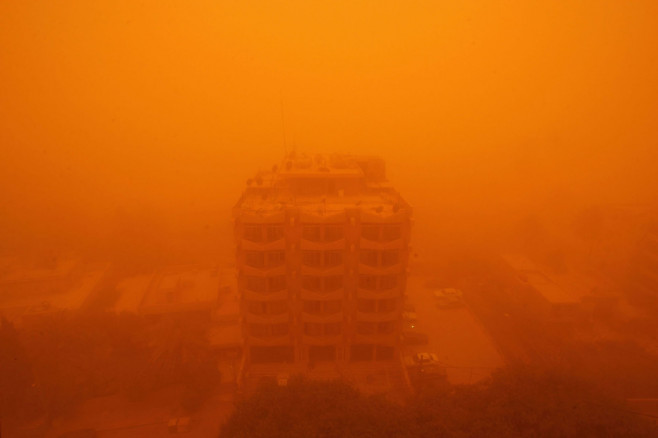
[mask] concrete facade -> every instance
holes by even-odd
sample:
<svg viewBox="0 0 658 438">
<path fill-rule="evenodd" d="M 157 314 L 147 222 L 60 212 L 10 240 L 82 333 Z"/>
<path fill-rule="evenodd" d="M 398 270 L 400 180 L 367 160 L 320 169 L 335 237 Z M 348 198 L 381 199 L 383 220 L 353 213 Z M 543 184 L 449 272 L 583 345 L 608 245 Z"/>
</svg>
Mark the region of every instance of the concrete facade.
<svg viewBox="0 0 658 438">
<path fill-rule="evenodd" d="M 377 158 L 333 155 L 308 157 L 291 154 L 270 171 L 259 173 L 251 180 L 234 209 L 238 286 L 246 363 L 284 363 L 313 365 L 321 362 L 340 363 L 397 360 L 403 300 L 406 286 L 411 209 L 386 180 L 383 161 Z"/>
</svg>

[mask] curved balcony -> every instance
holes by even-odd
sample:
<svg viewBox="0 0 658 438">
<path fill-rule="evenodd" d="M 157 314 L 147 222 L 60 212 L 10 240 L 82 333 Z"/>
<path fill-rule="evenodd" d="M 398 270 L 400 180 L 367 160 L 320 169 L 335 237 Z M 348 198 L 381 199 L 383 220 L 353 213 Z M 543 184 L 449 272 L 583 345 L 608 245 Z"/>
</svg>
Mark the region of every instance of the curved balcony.
<svg viewBox="0 0 658 438">
<path fill-rule="evenodd" d="M 243 297 L 248 300 L 261 301 L 287 300 L 289 296 L 289 292 L 287 288 L 280 291 L 264 293 L 260 292 L 255 292 L 245 288 L 241 288 L 240 291 Z"/>
<path fill-rule="evenodd" d="M 341 344 L 343 341 L 343 334 L 331 335 L 312 335 L 302 334 L 301 339 L 302 342 L 307 345 L 316 345 L 320 346 L 323 345 L 328 345 Z"/>
<path fill-rule="evenodd" d="M 245 239 L 244 238 L 240 239 L 240 245 L 241 249 L 246 250 L 260 250 L 264 251 L 269 250 L 286 250 L 286 241 L 285 236 L 277 240 L 269 242 L 256 242 Z"/>
<path fill-rule="evenodd" d="M 345 270 L 345 263 L 338 264 L 340 265 L 329 267 L 314 267 L 302 264 L 300 268 L 300 273 L 304 275 L 311 275 L 322 276 L 337 275 L 344 274 Z"/>
<path fill-rule="evenodd" d="M 331 299 L 342 300 L 345 294 L 345 288 L 340 288 L 333 291 L 325 292 L 309 290 L 310 289 L 301 288 L 299 295 L 300 299 L 313 300 L 329 300 Z"/>
<path fill-rule="evenodd" d="M 240 268 L 243 274 L 250 275 L 261 276 L 286 275 L 287 267 L 285 263 L 281 265 L 271 268 L 259 268 L 250 266 L 243 263 Z"/>
<path fill-rule="evenodd" d="M 332 213 L 322 214 L 315 211 L 303 210 L 300 212 L 299 219 L 300 223 L 305 224 L 343 224 L 347 222 L 347 215 L 345 211 L 341 211 L 336 213 Z"/>
<path fill-rule="evenodd" d="M 344 319 L 344 315 L 342 310 L 332 314 L 321 314 L 309 313 L 302 310 L 300 316 L 300 320 L 303 324 L 304 322 L 313 323 L 330 323 L 334 322 L 338 323 L 342 323 Z"/>
<path fill-rule="evenodd" d="M 401 311 L 398 309 L 394 309 L 396 310 L 385 312 L 369 312 L 355 311 L 355 320 L 365 322 L 381 322 L 396 321 L 400 319 Z"/>
<path fill-rule="evenodd" d="M 351 344 L 371 344 L 393 346 L 397 345 L 398 341 L 398 335 L 396 332 L 384 334 L 360 334 L 355 332 L 351 338 Z"/>
<path fill-rule="evenodd" d="M 386 224 L 407 223 L 409 216 L 409 211 L 403 209 L 396 212 L 384 212 L 380 214 L 363 210 L 361 211 L 360 218 L 361 223 L 378 224 Z"/>
<path fill-rule="evenodd" d="M 391 241 L 374 241 L 361 237 L 359 240 L 359 248 L 364 249 L 382 250 L 391 249 L 401 249 L 405 248 L 406 244 L 405 240 L 403 238 L 399 238 Z"/>
<path fill-rule="evenodd" d="M 268 224 L 276 225 L 284 223 L 285 219 L 285 212 L 282 210 L 274 211 L 270 211 L 266 213 L 260 213 L 241 210 L 239 217 L 237 218 L 240 222 L 244 224 L 263 225 L 270 225 Z"/>
<path fill-rule="evenodd" d="M 380 290 L 373 290 L 358 288 L 357 289 L 355 294 L 356 298 L 371 299 L 383 299 L 398 298 L 403 295 L 401 286 L 398 286 L 390 289 Z"/>
<path fill-rule="evenodd" d="M 321 241 L 313 241 L 302 238 L 300 241 L 300 249 L 305 250 L 345 250 L 347 247 L 347 243 L 344 237 L 334 241 L 329 242 Z"/>
<path fill-rule="evenodd" d="M 358 273 L 363 274 L 381 275 L 392 274 L 400 274 L 404 272 L 403 264 L 400 262 L 390 266 L 372 266 L 359 261 L 358 268 Z"/>
<path fill-rule="evenodd" d="M 255 314 L 247 311 L 243 313 L 245 322 L 250 323 L 263 323 L 267 324 L 282 323 L 290 323 L 291 319 L 291 316 L 289 312 L 285 312 L 281 314 Z"/>
<path fill-rule="evenodd" d="M 291 334 L 281 336 L 265 336 L 263 337 L 247 334 L 246 339 L 246 343 L 251 346 L 272 346 L 291 345 L 295 342 Z"/>
</svg>

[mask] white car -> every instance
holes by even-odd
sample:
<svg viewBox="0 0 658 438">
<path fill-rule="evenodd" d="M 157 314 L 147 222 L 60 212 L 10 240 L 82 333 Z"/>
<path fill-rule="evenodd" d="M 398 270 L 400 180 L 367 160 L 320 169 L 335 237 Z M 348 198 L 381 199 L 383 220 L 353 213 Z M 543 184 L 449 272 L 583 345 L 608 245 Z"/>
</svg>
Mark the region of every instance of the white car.
<svg viewBox="0 0 658 438">
<path fill-rule="evenodd" d="M 463 304 L 463 295 L 461 290 L 453 288 L 444 288 L 433 291 L 433 295 L 436 300 L 439 307 L 459 306 Z"/>
<path fill-rule="evenodd" d="M 416 353 L 416 354 L 412 356 L 415 363 L 422 365 L 427 364 L 431 364 L 438 363 L 439 361 L 438 356 L 434 353 L 422 352 L 420 353 Z"/>
</svg>

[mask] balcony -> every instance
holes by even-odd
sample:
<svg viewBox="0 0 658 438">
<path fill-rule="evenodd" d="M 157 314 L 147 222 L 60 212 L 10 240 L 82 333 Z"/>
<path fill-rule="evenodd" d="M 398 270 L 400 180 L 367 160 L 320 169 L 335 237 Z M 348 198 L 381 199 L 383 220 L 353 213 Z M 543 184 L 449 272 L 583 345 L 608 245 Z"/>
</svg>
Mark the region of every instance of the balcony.
<svg viewBox="0 0 658 438">
<path fill-rule="evenodd" d="M 369 299 L 385 299 L 400 298 L 403 294 L 401 286 L 397 286 L 389 289 L 381 290 L 374 290 L 359 288 L 357 288 L 355 296 L 356 298 Z"/>
<path fill-rule="evenodd" d="M 291 316 L 289 312 L 287 312 L 280 314 L 255 314 L 248 311 L 243 312 L 245 322 L 249 323 L 268 324 L 277 324 L 286 323 L 290 324 L 291 320 Z"/>
<path fill-rule="evenodd" d="M 406 242 L 403 238 L 399 238 L 395 240 L 389 241 L 373 241 L 362 238 L 359 241 L 359 247 L 362 249 L 385 250 L 386 249 L 402 249 L 406 246 Z"/>
<path fill-rule="evenodd" d="M 393 346 L 397 345 L 399 336 L 397 332 L 392 333 L 380 334 L 362 334 L 355 332 L 351 339 L 351 343 L 356 344 L 372 344 Z"/>
<path fill-rule="evenodd" d="M 289 290 L 285 289 L 275 292 L 255 292 L 251 290 L 245 288 L 241 288 L 240 290 L 243 297 L 248 300 L 261 301 L 266 301 L 285 300 L 289 299 Z"/>
<path fill-rule="evenodd" d="M 333 335 L 308 335 L 304 334 L 300 337 L 303 344 L 310 345 L 316 345 L 320 346 L 325 345 L 338 345 L 343 343 L 343 334 Z"/>
<path fill-rule="evenodd" d="M 344 315 L 342 310 L 336 313 L 328 314 L 319 314 L 302 311 L 300 316 L 300 320 L 303 324 L 304 322 L 313 323 L 342 323 L 344 319 Z"/>
<path fill-rule="evenodd" d="M 264 337 L 251 335 L 247 334 L 245 338 L 246 343 L 250 346 L 290 346 L 294 345 L 294 339 L 292 335 L 276 336 L 268 336 Z"/>
<path fill-rule="evenodd" d="M 357 310 L 355 313 L 355 320 L 363 322 L 380 322 L 397 321 L 401 319 L 401 312 L 399 309 L 395 309 L 391 311 L 377 312 L 365 312 Z"/>
<path fill-rule="evenodd" d="M 242 272 L 246 275 L 269 276 L 282 275 L 286 275 L 287 268 L 285 264 L 280 265 L 275 267 L 269 267 L 260 268 L 248 265 L 243 263 L 240 268 Z"/>
<path fill-rule="evenodd" d="M 246 250 L 265 250 L 263 251 L 272 250 L 286 250 L 286 241 L 284 237 L 282 237 L 276 240 L 268 242 L 258 242 L 252 241 L 242 238 L 240 241 L 240 245 L 241 249 Z"/>
<path fill-rule="evenodd" d="M 299 297 L 304 300 L 329 300 L 331 299 L 342 300 L 345 295 L 345 289 L 341 287 L 337 289 L 325 292 L 324 291 L 312 290 L 302 287 L 300 291 Z"/>
<path fill-rule="evenodd" d="M 341 238 L 335 241 L 313 241 L 302 238 L 300 242 L 300 249 L 305 250 L 343 250 L 343 251 L 347 249 L 347 243 L 345 238 Z"/>
</svg>

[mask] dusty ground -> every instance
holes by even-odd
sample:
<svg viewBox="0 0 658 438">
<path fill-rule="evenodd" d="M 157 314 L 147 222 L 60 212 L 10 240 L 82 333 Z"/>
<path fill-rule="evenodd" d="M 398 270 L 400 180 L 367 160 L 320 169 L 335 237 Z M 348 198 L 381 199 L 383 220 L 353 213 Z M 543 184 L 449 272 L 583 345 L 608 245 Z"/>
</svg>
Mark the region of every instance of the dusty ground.
<svg viewBox="0 0 658 438">
<path fill-rule="evenodd" d="M 179 404 L 181 388 L 173 387 L 156 392 L 139 401 L 131 401 L 120 395 L 91 399 L 66 418 L 61 418 L 56 421 L 46 436 L 48 438 L 54 438 L 65 432 L 88 428 L 97 430 L 100 438 L 122 437 L 123 438 L 160 437 L 169 435 L 168 423 L 171 418 L 186 415 L 182 411 Z M 217 436 L 221 424 L 231 414 L 233 407 L 233 391 L 219 389 L 202 407 L 199 411 L 191 415 L 189 432 L 183 433 L 187 438 Z"/>
</svg>

